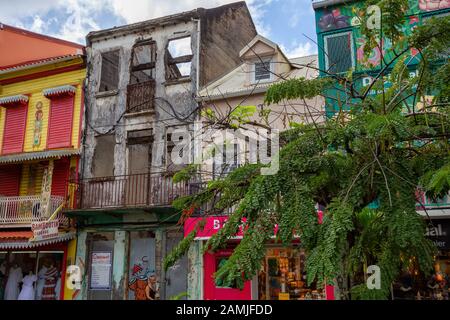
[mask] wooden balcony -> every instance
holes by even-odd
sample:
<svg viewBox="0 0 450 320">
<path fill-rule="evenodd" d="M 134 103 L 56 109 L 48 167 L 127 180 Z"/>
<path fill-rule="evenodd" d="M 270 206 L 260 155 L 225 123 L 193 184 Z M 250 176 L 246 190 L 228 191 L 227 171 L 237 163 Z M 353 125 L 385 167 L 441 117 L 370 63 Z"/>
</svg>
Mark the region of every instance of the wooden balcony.
<svg viewBox="0 0 450 320">
<path fill-rule="evenodd" d="M 155 83 L 154 80 L 144 82 L 135 84 L 131 84 L 127 86 L 127 113 L 134 113 L 146 111 L 150 111 L 154 110 Z"/>
<path fill-rule="evenodd" d="M 40 209 L 42 200 L 41 195 L 36 195 L 32 196 L 20 196 L 6 197 L 0 196 L 0 228 L 23 227 L 31 227 L 32 222 L 39 222 L 48 220 L 55 210 L 64 203 L 64 198 L 57 196 L 51 196 L 50 201 L 50 206 L 48 216 L 42 214 Z M 68 219 L 60 212 L 55 219 L 59 221 L 61 225 L 65 225 L 68 223 Z"/>
<path fill-rule="evenodd" d="M 73 209 L 109 209 L 132 208 L 165 207 L 170 207 L 172 203 L 176 198 L 188 195 L 192 192 L 191 184 L 187 182 L 174 183 L 171 176 L 160 174 L 139 174 L 137 175 L 130 175 L 85 179 L 75 184 L 71 183 L 70 189 L 74 190 L 75 199 L 72 205 Z"/>
</svg>

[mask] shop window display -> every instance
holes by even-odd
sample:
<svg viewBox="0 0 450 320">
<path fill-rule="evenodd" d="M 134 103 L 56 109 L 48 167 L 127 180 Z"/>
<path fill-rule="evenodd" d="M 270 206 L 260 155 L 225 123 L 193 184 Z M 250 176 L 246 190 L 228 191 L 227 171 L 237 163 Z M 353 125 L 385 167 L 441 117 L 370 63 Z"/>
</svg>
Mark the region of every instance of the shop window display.
<svg viewBox="0 0 450 320">
<path fill-rule="evenodd" d="M 0 253 L 0 299 L 5 300 L 38 300 L 42 299 L 53 300 L 59 300 L 61 291 L 61 269 L 63 257 L 63 252 L 26 251 L 20 251 L 16 252 L 4 252 Z"/>
<path fill-rule="evenodd" d="M 259 288 L 259 300 L 325 300 L 325 295 L 324 290 L 317 288 L 315 284 L 311 286 L 307 286 L 305 267 L 305 262 L 306 258 L 303 250 L 299 248 L 268 248 L 264 262 L 258 278 Z"/>
<path fill-rule="evenodd" d="M 435 260 L 434 271 L 428 276 L 421 272 L 415 267 L 416 263 L 413 262 L 411 268 L 404 270 L 398 280 L 394 282 L 392 295 L 394 300 L 449 300 L 450 292 L 449 283 L 450 285 L 450 252 L 446 251 L 439 254 Z"/>
</svg>

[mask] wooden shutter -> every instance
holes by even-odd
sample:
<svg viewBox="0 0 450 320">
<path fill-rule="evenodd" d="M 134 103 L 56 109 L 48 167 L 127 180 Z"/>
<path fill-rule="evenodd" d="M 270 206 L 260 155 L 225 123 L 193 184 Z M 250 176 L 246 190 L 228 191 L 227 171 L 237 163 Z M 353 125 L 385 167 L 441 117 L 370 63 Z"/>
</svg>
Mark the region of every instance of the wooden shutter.
<svg viewBox="0 0 450 320">
<path fill-rule="evenodd" d="M 2 154 L 8 154 L 19 153 L 23 151 L 23 148 L 25 132 L 27 113 L 28 106 L 25 104 L 18 104 L 11 107 L 6 108 L 6 115 L 3 138 Z"/>
<path fill-rule="evenodd" d="M 71 147 L 72 145 L 71 141 L 72 137 L 73 114 L 74 104 L 74 96 L 61 96 L 63 97 L 52 98 L 50 108 L 49 128 L 48 132 L 47 147 L 50 149 L 54 148 Z"/>
<path fill-rule="evenodd" d="M 19 192 L 21 173 L 21 165 L 7 165 L 5 166 L 0 166 L 0 196 L 18 196 Z"/>
<path fill-rule="evenodd" d="M 52 185 L 51 194 L 58 196 L 66 196 L 66 188 L 69 177 L 69 171 L 70 163 L 69 159 L 65 158 L 54 162 L 54 166 L 52 178 Z"/>
</svg>

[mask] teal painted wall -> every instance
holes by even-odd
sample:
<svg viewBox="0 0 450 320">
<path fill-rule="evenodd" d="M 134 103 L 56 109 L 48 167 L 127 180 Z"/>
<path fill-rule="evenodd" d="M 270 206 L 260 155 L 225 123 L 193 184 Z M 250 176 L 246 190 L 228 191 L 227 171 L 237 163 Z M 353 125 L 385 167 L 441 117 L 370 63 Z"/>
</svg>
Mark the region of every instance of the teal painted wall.
<svg viewBox="0 0 450 320">
<path fill-rule="evenodd" d="M 318 42 L 319 64 L 319 68 L 324 71 L 326 67 L 325 40 L 327 36 L 348 32 L 351 32 L 351 43 L 353 59 L 354 63 L 353 76 L 357 81 L 356 89 L 362 92 L 369 82 L 371 77 L 376 75 L 377 71 L 384 67 L 381 57 L 381 53 L 379 49 L 375 49 L 369 57 L 364 57 L 363 46 L 365 41 L 360 31 L 358 17 L 358 13 L 363 4 L 363 1 L 355 1 L 331 7 L 317 9 L 315 13 L 316 17 L 316 30 Z M 441 0 L 441 7 L 436 6 L 436 1 L 426 0 L 410 0 L 410 9 L 405 18 L 405 22 L 403 27 L 403 31 L 407 36 L 412 32 L 413 28 L 421 24 L 425 19 L 434 15 L 450 13 L 450 4 Z M 327 97 L 326 102 L 326 108 L 327 116 L 331 117 L 341 108 L 347 110 L 352 100 L 339 89 L 334 89 L 324 92 Z M 414 76 L 419 59 L 417 50 L 411 50 L 407 59 L 408 66 L 411 76 Z M 393 56 L 392 44 L 385 38 L 382 42 L 383 54 L 388 62 Z M 369 94 L 374 95 L 378 93 L 373 91 Z M 321 76 L 327 76 L 322 71 Z"/>
</svg>

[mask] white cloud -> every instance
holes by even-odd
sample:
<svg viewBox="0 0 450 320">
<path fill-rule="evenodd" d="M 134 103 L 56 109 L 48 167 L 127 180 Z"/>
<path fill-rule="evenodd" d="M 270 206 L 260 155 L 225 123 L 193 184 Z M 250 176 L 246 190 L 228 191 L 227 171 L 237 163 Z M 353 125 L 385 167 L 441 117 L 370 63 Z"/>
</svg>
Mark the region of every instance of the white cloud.
<svg viewBox="0 0 450 320">
<path fill-rule="evenodd" d="M 282 45 L 280 46 L 282 50 L 286 55 L 289 58 L 293 58 L 306 56 L 314 54 L 317 54 L 317 48 L 314 46 L 309 42 L 304 42 L 306 43 L 299 43 L 301 44 L 294 43 L 294 44 L 289 50 L 286 46 Z"/>
<path fill-rule="evenodd" d="M 36 32 L 49 34 L 67 40 L 84 43 L 86 34 L 91 31 L 101 29 L 100 25 L 93 17 L 105 11 L 116 16 L 118 21 L 122 18 L 127 24 L 195 9 L 199 7 L 210 8 L 234 2 L 237 0 L 172 0 L 168 1 L 154 0 L 41 0 L 22 0 L 13 2 L 9 0 L 0 0 L 0 21 L 9 24 L 29 29 Z M 278 0 L 246 0 L 247 4 L 259 33 L 265 36 L 270 36 L 270 27 L 263 22 L 268 5 Z M 66 20 L 56 31 L 49 27 L 52 21 L 46 21 L 42 18 L 50 12 L 67 16 Z M 26 24 L 23 20 L 31 17 L 32 24 Z M 53 22 L 58 19 L 52 18 Z"/>
</svg>

